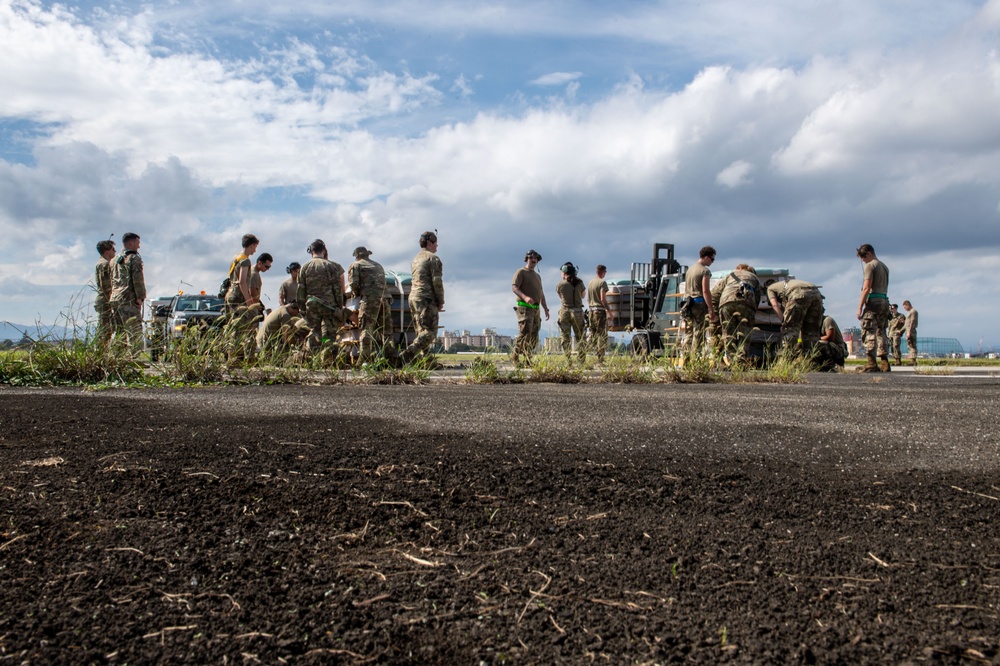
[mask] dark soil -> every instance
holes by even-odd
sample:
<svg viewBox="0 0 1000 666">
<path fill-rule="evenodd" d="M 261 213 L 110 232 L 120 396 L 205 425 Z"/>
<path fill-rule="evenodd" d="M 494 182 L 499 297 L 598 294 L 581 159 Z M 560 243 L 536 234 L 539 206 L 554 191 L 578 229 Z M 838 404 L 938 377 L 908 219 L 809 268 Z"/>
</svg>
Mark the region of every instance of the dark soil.
<svg viewBox="0 0 1000 666">
<path fill-rule="evenodd" d="M 0 390 L 0 663 L 553 663 L 720 663 L 998 663 L 1000 644 L 1000 436 L 1000 387 L 997 379 L 839 376 L 812 377 L 807 385 L 264 387 L 161 391 Z"/>
</svg>

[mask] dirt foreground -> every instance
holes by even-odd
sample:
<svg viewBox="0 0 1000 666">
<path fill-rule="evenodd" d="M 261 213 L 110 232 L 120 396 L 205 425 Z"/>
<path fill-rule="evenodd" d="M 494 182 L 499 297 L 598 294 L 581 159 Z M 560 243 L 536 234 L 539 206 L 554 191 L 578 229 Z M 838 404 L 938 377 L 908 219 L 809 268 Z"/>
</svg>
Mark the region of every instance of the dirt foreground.
<svg viewBox="0 0 1000 666">
<path fill-rule="evenodd" d="M 0 663 L 658 663 L 1000 663 L 1000 378 L 816 375 L 803 385 L 264 387 L 145 391 L 0 390 Z"/>
</svg>

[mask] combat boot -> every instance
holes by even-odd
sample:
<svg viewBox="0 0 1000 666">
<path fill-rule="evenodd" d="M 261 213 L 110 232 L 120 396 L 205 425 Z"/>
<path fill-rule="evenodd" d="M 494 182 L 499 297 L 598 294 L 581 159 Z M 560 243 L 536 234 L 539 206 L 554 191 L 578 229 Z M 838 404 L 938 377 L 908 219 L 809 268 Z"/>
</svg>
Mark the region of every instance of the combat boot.
<svg viewBox="0 0 1000 666">
<path fill-rule="evenodd" d="M 890 372 L 891 370 L 890 364 L 888 358 L 884 356 L 880 358 L 879 367 L 882 372 Z"/>
<path fill-rule="evenodd" d="M 866 373 L 876 373 L 881 372 L 876 360 L 876 356 L 873 354 L 867 354 L 867 365 L 860 371 Z"/>
</svg>

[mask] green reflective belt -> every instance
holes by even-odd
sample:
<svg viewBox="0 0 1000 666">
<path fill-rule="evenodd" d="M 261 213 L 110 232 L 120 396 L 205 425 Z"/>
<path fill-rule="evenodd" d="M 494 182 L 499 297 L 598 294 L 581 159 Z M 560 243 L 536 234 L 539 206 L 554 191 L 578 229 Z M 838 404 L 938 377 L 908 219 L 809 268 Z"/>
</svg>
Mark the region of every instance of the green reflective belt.
<svg viewBox="0 0 1000 666">
<path fill-rule="evenodd" d="M 873 292 L 868 295 L 867 299 L 884 299 L 888 300 L 888 295 L 883 293 L 875 293 Z"/>
<path fill-rule="evenodd" d="M 523 301 L 519 300 L 517 302 L 517 306 L 521 307 L 525 307 L 533 309 L 537 309 L 539 308 L 539 304 L 529 304 Z"/>
</svg>

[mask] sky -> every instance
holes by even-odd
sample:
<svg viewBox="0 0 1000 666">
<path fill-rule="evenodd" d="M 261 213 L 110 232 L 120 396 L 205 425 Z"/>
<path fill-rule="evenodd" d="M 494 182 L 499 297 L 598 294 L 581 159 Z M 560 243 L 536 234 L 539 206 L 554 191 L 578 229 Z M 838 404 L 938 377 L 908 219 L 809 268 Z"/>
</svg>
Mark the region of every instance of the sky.
<svg viewBox="0 0 1000 666">
<path fill-rule="evenodd" d="M 0 0 L 0 321 L 51 324 L 91 317 L 97 240 L 138 232 L 151 296 L 218 288 L 244 233 L 253 232 L 276 261 L 264 278 L 265 304 L 275 305 L 287 263 L 307 260 L 306 247 L 315 237 L 326 240 L 332 259 L 347 267 L 354 247 L 365 244 L 386 268 L 408 272 L 422 230 L 438 230 L 446 291 L 445 329 L 515 331 L 510 280 L 529 248 L 544 255 L 539 269 L 551 305 L 563 262 L 574 262 L 588 278 L 598 262 L 609 266 L 609 279 L 628 279 L 631 262 L 650 261 L 654 242 L 673 243 L 680 263 L 692 264 L 704 244 L 717 248 L 716 270 L 740 264 L 788 268 L 797 277 L 822 286 L 828 312 L 844 327 L 854 326 L 863 270 L 854 249 L 870 242 L 890 269 L 890 299 L 909 299 L 920 313 L 919 336 L 956 337 L 968 351 L 1000 347 L 1000 179 L 1000 0 L 636 0 L 619 4 L 593 0 L 384 0 L 150 0 L 143 2 Z"/>
</svg>

